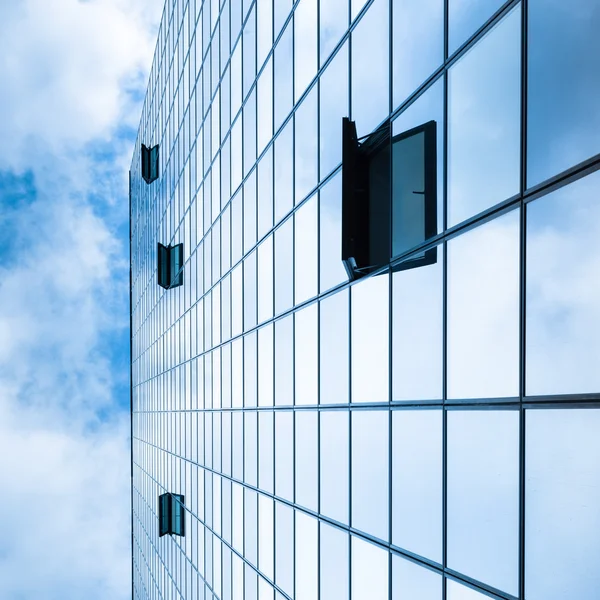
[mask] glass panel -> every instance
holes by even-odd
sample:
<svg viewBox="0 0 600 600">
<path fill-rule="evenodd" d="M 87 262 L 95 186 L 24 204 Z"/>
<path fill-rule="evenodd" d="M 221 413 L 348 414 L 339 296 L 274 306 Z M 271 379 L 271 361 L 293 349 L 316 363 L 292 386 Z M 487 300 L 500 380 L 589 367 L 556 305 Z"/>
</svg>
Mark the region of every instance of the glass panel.
<svg viewBox="0 0 600 600">
<path fill-rule="evenodd" d="M 351 81 L 352 91 L 352 118 L 356 123 L 358 137 L 371 133 L 389 114 L 389 36 L 380 34 L 389 30 L 389 0 L 375 0 L 352 33 L 352 65 L 351 69 L 352 77 Z"/>
<path fill-rule="evenodd" d="M 316 74 L 317 66 L 317 0 L 302 0 L 296 7 L 294 14 L 294 42 L 295 46 L 294 53 L 295 57 L 294 66 L 295 99 L 296 103 Z"/>
<path fill-rule="evenodd" d="M 272 580 L 274 573 L 274 503 L 272 499 L 261 494 L 258 496 L 259 504 L 258 502 L 259 514 L 258 520 L 259 528 L 259 547 L 258 566 L 261 572 Z"/>
<path fill-rule="evenodd" d="M 243 300 L 242 289 L 242 264 L 240 264 L 231 272 L 231 293 L 232 313 L 231 330 L 232 336 L 238 336 L 242 331 Z"/>
<path fill-rule="evenodd" d="M 318 366 L 318 305 L 314 304 L 304 309 L 295 313 L 295 405 L 318 405 L 318 376 L 317 372 Z"/>
<path fill-rule="evenodd" d="M 318 105 L 317 88 L 316 85 L 295 112 L 295 157 L 295 205 L 303 200 L 306 196 L 317 184 L 318 153 L 318 121 L 317 117 Z"/>
<path fill-rule="evenodd" d="M 352 507 L 351 526 L 383 540 L 388 540 L 389 534 L 388 528 L 389 464 L 389 411 L 353 411 L 351 415 L 352 425 L 352 498 L 351 503 Z"/>
<path fill-rule="evenodd" d="M 245 489 L 244 508 L 245 514 L 244 523 L 245 527 L 244 532 L 244 556 L 253 565 L 257 565 L 258 541 L 257 535 L 258 513 L 258 501 L 256 492 L 247 488 Z"/>
<path fill-rule="evenodd" d="M 275 413 L 275 487 L 276 495 L 293 502 L 294 484 L 294 480 L 293 475 L 294 471 L 293 422 L 293 413 L 289 411 L 279 411 Z"/>
<path fill-rule="evenodd" d="M 600 39 L 598 34 L 598 0 L 573 0 L 567 3 L 530 0 L 528 20 L 528 96 L 527 139 L 528 143 L 527 166 L 527 182 L 530 187 L 600 152 L 600 110 L 595 99 L 600 91 L 600 81 L 596 59 L 600 51 Z"/>
<path fill-rule="evenodd" d="M 277 223 L 293 208 L 293 169 L 294 165 L 293 156 L 293 121 L 290 120 L 275 141 L 274 151 L 275 161 L 274 169 L 275 179 L 275 223 Z"/>
<path fill-rule="evenodd" d="M 295 419 L 295 502 L 300 505 L 316 512 L 318 508 L 317 455 L 317 411 L 296 411 Z"/>
<path fill-rule="evenodd" d="M 260 161 L 258 168 L 258 238 L 260 239 L 273 227 L 273 152 L 271 146 Z"/>
<path fill-rule="evenodd" d="M 392 596 L 393 600 L 442 600 L 442 578 L 439 574 L 400 557 L 396 555 L 392 555 Z"/>
<path fill-rule="evenodd" d="M 393 86 L 394 106 L 398 106 L 405 99 L 443 62 L 444 46 L 444 0 L 428 0 L 415 3 L 409 0 L 396 0 L 393 5 L 393 30 L 392 34 L 393 54 Z"/>
<path fill-rule="evenodd" d="M 279 314 L 289 309 L 293 306 L 293 285 L 294 281 L 293 268 L 293 219 L 291 217 L 275 231 L 275 313 Z"/>
<path fill-rule="evenodd" d="M 257 0 L 257 25 L 258 33 L 257 40 L 258 44 L 257 53 L 258 62 L 257 65 L 259 70 L 271 48 L 273 41 L 272 33 L 273 27 L 273 0 Z"/>
<path fill-rule="evenodd" d="M 332 51 L 345 33 L 349 25 L 348 4 L 348 0 L 320 0 L 319 9 L 320 59 L 320 65 L 323 65 Z"/>
<path fill-rule="evenodd" d="M 490 596 L 478 592 L 460 584 L 455 581 L 447 579 L 447 600 L 489 600 Z"/>
<path fill-rule="evenodd" d="M 259 445 L 259 488 L 273 494 L 274 456 L 273 452 L 274 448 L 274 417 L 272 412 L 259 411 L 258 415 L 259 421 L 259 433 L 258 437 Z"/>
<path fill-rule="evenodd" d="M 260 323 L 273 317 L 273 237 L 269 236 L 258 248 L 258 322 Z"/>
<path fill-rule="evenodd" d="M 257 266 L 256 262 L 257 258 L 257 254 L 254 250 L 243 262 L 244 274 L 244 288 L 243 292 L 244 306 L 244 330 L 246 331 L 257 325 Z"/>
<path fill-rule="evenodd" d="M 274 105 L 274 129 L 277 131 L 291 110 L 293 105 L 293 27 L 290 22 L 275 48 L 274 57 L 274 88 L 275 92 Z M 276 9 L 279 5 L 280 1 L 275 3 Z"/>
<path fill-rule="evenodd" d="M 392 325 L 393 363 L 392 400 L 415 400 L 438 399 L 442 397 L 443 309 L 443 246 L 435 248 L 436 260 L 435 264 L 393 272 Z"/>
<path fill-rule="evenodd" d="M 449 70 L 448 143 L 448 197 L 449 225 L 454 225 L 518 193 L 519 189 L 520 161 L 520 73 L 521 14 L 519 6 L 512 11 Z"/>
<path fill-rule="evenodd" d="M 318 196 L 316 194 L 302 206 L 294 214 L 295 234 L 295 304 L 299 304 L 317 295 L 318 250 L 317 225 Z"/>
<path fill-rule="evenodd" d="M 270 58 L 258 81 L 257 88 L 258 100 L 257 104 L 258 108 L 258 130 L 257 134 L 258 140 L 258 153 L 260 154 L 272 137 L 273 131 L 273 62 Z"/>
<path fill-rule="evenodd" d="M 383 274 L 368 279 L 352 287 L 352 402 L 389 402 L 389 275 Z"/>
<path fill-rule="evenodd" d="M 243 172 L 245 177 L 254 165 L 257 157 L 257 151 L 256 146 L 257 142 L 256 111 L 256 89 L 253 89 L 245 104 L 243 110 L 244 143 Z"/>
<path fill-rule="evenodd" d="M 243 245 L 245 254 L 256 245 L 257 214 L 256 193 L 256 181 L 255 172 L 245 181 L 243 189 L 244 221 Z"/>
<path fill-rule="evenodd" d="M 347 289 L 335 294 L 320 302 L 320 404 L 348 403 L 349 399 L 349 391 L 348 380 L 349 350 L 348 345 L 349 327 L 348 308 L 349 302 Z"/>
<path fill-rule="evenodd" d="M 321 411 L 320 416 L 320 513 L 341 523 L 348 524 L 349 500 L 349 413 L 345 411 Z"/>
<path fill-rule="evenodd" d="M 448 398 L 490 398 L 516 396 L 519 390 L 519 211 L 512 212 L 494 220 L 451 240 L 448 244 Z"/>
<path fill-rule="evenodd" d="M 275 322 L 275 405 L 293 405 L 293 329 L 293 318 L 291 314 L 290 316 Z"/>
<path fill-rule="evenodd" d="M 291 508 L 276 501 L 275 508 L 276 519 L 275 534 L 275 583 L 279 587 L 292 598 L 294 591 L 294 514 Z"/>
<path fill-rule="evenodd" d="M 273 326 L 270 324 L 258 330 L 258 402 L 259 406 L 273 406 L 273 376 L 274 370 L 273 343 Z"/>
<path fill-rule="evenodd" d="M 449 0 L 448 6 L 449 32 L 449 53 L 451 54 L 482 26 L 503 4 L 505 0 L 489 0 L 482 2 L 475 0 Z"/>
<path fill-rule="evenodd" d="M 348 573 L 349 565 L 349 534 L 321 522 L 320 529 L 320 600 L 347 600 L 349 596 L 349 577 Z"/>
<path fill-rule="evenodd" d="M 529 410 L 526 415 L 526 556 L 525 591 L 528 600 L 558 600 L 564 598 L 594 598 L 600 588 L 600 573 L 597 567 L 600 560 L 600 542 L 597 534 L 600 529 L 600 440 L 598 433 L 600 426 L 600 409 L 565 410 Z"/>
<path fill-rule="evenodd" d="M 243 31 L 243 97 L 247 95 L 256 75 L 256 29 L 255 12 L 254 7 L 245 24 Z"/>
<path fill-rule="evenodd" d="M 527 205 L 527 280 L 526 391 L 528 395 L 591 393 L 600 391 L 600 371 L 597 366 L 600 353 L 600 309 L 597 286 L 600 258 L 600 206 L 597 201 L 600 187 L 600 173 L 596 172 Z"/>
<path fill-rule="evenodd" d="M 244 480 L 248 485 L 257 486 L 257 412 L 244 412 Z"/>
<path fill-rule="evenodd" d="M 352 568 L 351 572 L 352 584 L 352 598 L 367 598 L 371 600 L 388 600 L 388 564 L 389 554 L 386 550 L 358 538 L 352 536 Z"/>
<path fill-rule="evenodd" d="M 341 259 L 341 235 L 342 223 L 341 174 L 338 174 L 327 183 L 320 191 L 319 207 L 320 213 L 319 225 L 320 247 L 319 259 L 320 263 L 320 290 L 323 292 L 347 280 L 347 275 Z"/>
<path fill-rule="evenodd" d="M 317 572 L 318 566 L 318 522 L 317 520 L 298 511 L 295 512 L 296 520 L 295 538 L 296 546 L 295 558 L 296 576 L 296 585 L 294 598 L 297 600 L 315 600 L 318 596 L 317 588 L 318 586 Z"/>
<path fill-rule="evenodd" d="M 438 410 L 425 410 L 405 411 L 392 411 L 392 544 L 441 563 L 442 559 L 442 412 Z"/>
<path fill-rule="evenodd" d="M 345 43 L 319 78 L 320 92 L 320 131 L 319 135 L 320 151 L 320 170 L 321 180 L 340 164 L 342 157 L 342 118 L 349 116 L 348 95 L 348 43 Z M 323 1 L 320 9 L 323 11 Z"/>
<path fill-rule="evenodd" d="M 449 567 L 496 588 L 516 596 L 518 592 L 519 507 L 519 411 L 486 411 L 449 411 L 447 419 L 448 451 L 447 468 L 447 512 L 448 516 L 447 535 L 447 557 Z"/>
<path fill-rule="evenodd" d="M 232 264 L 236 264 L 242 256 L 242 195 L 241 191 L 235 195 L 231 201 L 231 260 Z"/>
</svg>

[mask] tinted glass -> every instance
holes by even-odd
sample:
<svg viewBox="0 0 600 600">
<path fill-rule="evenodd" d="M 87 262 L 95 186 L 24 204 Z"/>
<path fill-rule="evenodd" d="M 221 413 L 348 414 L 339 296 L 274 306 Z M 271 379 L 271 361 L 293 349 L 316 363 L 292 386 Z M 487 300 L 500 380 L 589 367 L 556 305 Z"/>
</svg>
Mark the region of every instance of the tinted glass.
<svg viewBox="0 0 600 600">
<path fill-rule="evenodd" d="M 295 594 L 294 598 L 297 600 L 313 600 L 318 597 L 318 581 L 317 577 L 318 567 L 318 521 L 315 519 L 300 512 L 296 512 L 295 535 L 295 540 L 296 544 L 295 551 L 296 583 Z"/>
<path fill-rule="evenodd" d="M 392 555 L 392 596 L 393 600 L 441 600 L 442 596 L 442 577 L 438 574 L 434 572 L 402 558 L 396 555 Z"/>
<path fill-rule="evenodd" d="M 592 393 L 600 390 L 600 373 L 597 364 L 600 353 L 600 307 L 596 285 L 592 283 L 598 280 L 598 265 L 600 261 L 600 206 L 598 202 L 598 193 L 600 189 L 600 173 L 595 173 L 527 205 L 527 261 L 526 350 L 527 354 L 526 393 L 530 395 Z"/>
<path fill-rule="evenodd" d="M 449 225 L 454 225 L 518 193 L 520 168 L 520 30 L 521 18 L 519 6 L 497 25 L 449 70 L 448 78 L 448 195 Z"/>
<path fill-rule="evenodd" d="M 295 273 L 295 305 L 317 295 L 318 287 L 318 242 L 317 238 L 318 216 L 318 197 L 315 193 L 294 215 L 295 243 L 294 269 Z"/>
<path fill-rule="evenodd" d="M 517 210 L 505 215 L 455 238 L 448 243 L 448 394 L 449 398 L 484 398 L 514 396 L 518 395 L 519 373 L 518 351 L 519 337 L 519 214 Z"/>
<path fill-rule="evenodd" d="M 349 578 L 348 574 L 349 564 L 349 535 L 346 533 L 321 522 L 319 539 L 320 543 L 320 600 L 336 600 L 348 598 Z"/>
<path fill-rule="evenodd" d="M 318 305 L 314 304 L 295 313 L 295 404 L 300 405 L 318 405 Z"/>
<path fill-rule="evenodd" d="M 352 505 L 351 526 L 384 540 L 388 540 L 388 516 L 389 506 L 388 502 L 389 478 L 388 466 L 389 460 L 389 411 L 353 411 L 351 415 L 352 453 Z"/>
<path fill-rule="evenodd" d="M 352 598 L 368 598 L 372 600 L 388 600 L 388 561 L 389 555 L 387 551 L 379 547 L 355 537 L 352 537 L 351 553 L 352 557 L 351 561 Z"/>
<path fill-rule="evenodd" d="M 526 597 L 530 600 L 557 600 L 561 598 L 593 598 L 600 587 L 600 574 L 597 567 L 600 556 L 600 543 L 597 533 L 600 529 L 600 441 L 598 434 L 600 423 L 600 410 L 583 410 L 528 410 L 526 417 L 526 547 L 525 566 Z"/>
<path fill-rule="evenodd" d="M 438 410 L 420 410 L 416 411 L 392 411 L 392 544 L 441 563 L 442 561 L 442 413 Z"/>
<path fill-rule="evenodd" d="M 461 45 L 499 9 L 503 5 L 503 0 L 488 0 L 484 2 L 480 2 L 476 0 L 449 0 L 449 13 L 448 17 L 449 21 L 449 53 L 451 54 Z"/>
<path fill-rule="evenodd" d="M 349 416 L 347 411 L 322 411 L 320 417 L 320 513 L 341 523 L 348 524 L 349 497 Z"/>
<path fill-rule="evenodd" d="M 530 0 L 528 22 L 528 115 L 527 119 L 528 161 L 527 183 L 532 186 L 600 152 L 600 109 L 595 99 L 600 91 L 600 74 L 598 68 L 597 57 L 600 51 L 600 39 L 597 34 L 600 23 L 600 3 L 596 0 L 573 0 L 567 3 L 556 1 Z"/>
<path fill-rule="evenodd" d="M 313 411 L 298 411 L 295 416 L 295 502 L 300 505 L 316 512 L 318 507 L 318 474 L 317 413 Z"/>
<path fill-rule="evenodd" d="M 516 596 L 518 592 L 519 495 L 519 411 L 491 411 L 452 411 L 448 413 L 447 509 L 448 513 L 447 546 L 448 566 L 496 588 Z"/>
</svg>

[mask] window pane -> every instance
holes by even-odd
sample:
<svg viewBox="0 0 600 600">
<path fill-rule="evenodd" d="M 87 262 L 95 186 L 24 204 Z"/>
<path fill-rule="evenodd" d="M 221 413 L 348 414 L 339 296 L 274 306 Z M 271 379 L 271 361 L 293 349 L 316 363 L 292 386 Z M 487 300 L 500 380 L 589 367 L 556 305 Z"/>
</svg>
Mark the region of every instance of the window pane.
<svg viewBox="0 0 600 600">
<path fill-rule="evenodd" d="M 341 259 L 341 252 L 342 208 L 341 173 L 334 176 L 320 191 L 319 207 L 320 215 L 319 223 L 320 249 L 319 255 L 320 267 L 320 291 L 323 292 L 347 280 L 347 275 Z"/>
<path fill-rule="evenodd" d="M 389 387 L 388 383 L 389 369 L 389 276 L 385 273 L 378 276 L 372 277 L 352 287 L 352 402 L 387 402 L 389 398 Z"/>
<path fill-rule="evenodd" d="M 318 164 L 317 159 L 318 143 L 317 114 L 318 110 L 317 97 L 317 87 L 315 86 L 297 109 L 294 116 L 295 124 L 295 204 L 300 203 L 317 184 L 317 170 Z"/>
<path fill-rule="evenodd" d="M 274 362 L 273 348 L 274 344 L 273 335 L 273 326 L 270 324 L 258 330 L 258 406 L 273 406 L 273 384 Z"/>
<path fill-rule="evenodd" d="M 595 99 L 600 91 L 600 79 L 597 60 L 600 49 L 600 39 L 598 35 L 598 13 L 600 6 L 598 0 L 572 0 L 567 3 L 530 0 L 528 20 L 528 157 L 527 185 L 534 185 L 600 152 L 600 109 Z"/>
<path fill-rule="evenodd" d="M 275 92 L 274 107 L 274 130 L 277 131 L 291 110 L 293 105 L 293 30 L 292 23 L 289 23 L 286 28 L 275 49 L 274 56 L 274 88 Z M 277 8 L 281 2 L 275 1 L 275 7 Z"/>
<path fill-rule="evenodd" d="M 274 151 L 275 161 L 275 223 L 277 223 L 293 208 L 293 169 L 294 165 L 293 158 L 293 121 L 290 120 L 275 141 Z"/>
<path fill-rule="evenodd" d="M 276 501 L 276 521 L 275 542 L 276 548 L 275 571 L 275 583 L 279 587 L 287 594 L 293 598 L 294 586 L 294 514 L 291 508 Z"/>
<path fill-rule="evenodd" d="M 425 410 L 405 411 L 392 411 L 392 544 L 441 563 L 442 557 L 442 414 L 440 410 Z"/>
<path fill-rule="evenodd" d="M 437 262 L 433 264 L 396 272 L 392 274 L 393 290 L 392 308 L 393 378 L 392 400 L 414 400 L 437 399 L 442 397 L 443 319 L 442 315 L 443 287 L 442 273 L 443 257 L 443 246 L 435 248 Z"/>
<path fill-rule="evenodd" d="M 331 52 L 340 40 L 348 28 L 348 0 L 321 0 L 319 4 L 319 15 L 320 53 L 320 65 L 322 66 Z"/>
<path fill-rule="evenodd" d="M 392 555 L 392 596 L 393 600 L 441 600 L 442 596 L 442 585 L 443 581 L 440 575 L 428 569 L 422 567 L 397 555 Z"/>
<path fill-rule="evenodd" d="M 457 237 L 448 242 L 448 397 L 453 398 L 492 398 L 518 395 L 519 371 L 519 211 L 513 211 L 508 214 Z"/>
<path fill-rule="evenodd" d="M 257 85 L 258 103 L 257 101 L 258 113 L 258 130 L 257 134 L 258 140 L 258 153 L 260 154 L 272 137 L 273 131 L 273 62 L 270 58 L 258 81 Z"/>
<path fill-rule="evenodd" d="M 317 376 L 318 362 L 318 318 L 317 303 L 295 313 L 295 405 L 318 405 L 318 380 Z"/>
<path fill-rule="evenodd" d="M 273 452 L 274 440 L 274 435 L 273 431 L 274 425 L 274 416 L 272 412 L 259 411 L 258 415 L 259 423 L 259 432 L 258 436 L 259 448 L 259 488 L 273 494 L 273 472 L 274 456 Z"/>
<path fill-rule="evenodd" d="M 348 100 L 348 44 L 345 43 L 319 78 L 320 92 L 320 172 L 321 180 L 340 164 L 342 157 L 342 118 L 349 115 Z"/>
<path fill-rule="evenodd" d="M 516 596 L 518 592 L 519 499 L 519 411 L 448 411 L 448 474 L 447 509 L 448 513 L 447 548 L 449 567 L 501 590 Z"/>
<path fill-rule="evenodd" d="M 348 308 L 349 304 L 348 291 L 344 290 L 320 302 L 320 404 L 348 403 L 349 399 L 348 372 L 349 365 L 348 344 L 349 326 Z"/>
<path fill-rule="evenodd" d="M 388 439 L 389 425 L 389 411 L 352 411 L 352 527 L 356 528 L 384 540 L 388 539 L 388 507 L 389 473 L 388 469 L 389 455 Z"/>
<path fill-rule="evenodd" d="M 273 312 L 273 237 L 271 234 L 258 248 L 258 322 L 260 323 L 273 317 Z"/>
<path fill-rule="evenodd" d="M 598 536 L 600 529 L 600 439 L 597 434 L 600 429 L 600 410 L 529 410 L 526 416 L 526 561 L 526 597 L 530 600 L 558 600 L 564 598 L 594 598 L 600 588 L 600 573 L 597 567 L 600 560 L 600 542 Z"/>
<path fill-rule="evenodd" d="M 293 318 L 291 315 L 275 323 L 275 405 L 293 405 L 293 335 Z"/>
<path fill-rule="evenodd" d="M 503 4 L 505 0 L 486 0 L 484 3 L 476 0 L 449 0 L 449 53 L 451 54 L 482 26 Z"/>
<path fill-rule="evenodd" d="M 244 278 L 244 287 L 243 291 L 244 307 L 244 322 L 243 320 L 244 331 L 247 331 L 255 326 L 257 321 L 257 263 L 257 254 L 254 250 L 243 262 Z"/>
<path fill-rule="evenodd" d="M 293 413 L 290 411 L 279 411 L 275 413 L 275 487 L 276 495 L 293 502 L 294 482 L 293 474 L 294 470 L 293 423 Z"/>
<path fill-rule="evenodd" d="M 389 554 L 386 550 L 352 536 L 352 598 L 367 598 L 371 600 L 388 600 L 388 562 Z"/>
<path fill-rule="evenodd" d="M 315 76 L 317 67 L 317 0 L 302 0 L 296 7 L 294 14 L 294 24 L 295 30 L 294 34 L 295 54 L 294 74 L 295 94 L 296 103 L 308 85 Z"/>
<path fill-rule="evenodd" d="M 320 526 L 320 600 L 347 600 L 349 596 L 348 584 L 349 552 L 349 535 L 321 521 Z"/>
<path fill-rule="evenodd" d="M 489 600 L 490 596 L 478 592 L 460 584 L 455 581 L 447 579 L 447 600 Z"/>
<path fill-rule="evenodd" d="M 294 213 L 295 237 L 295 304 L 299 304 L 317 295 L 318 283 L 317 279 L 318 267 L 318 242 L 317 237 L 318 215 L 318 196 L 316 194 Z"/>
<path fill-rule="evenodd" d="M 448 143 L 448 195 L 449 225 L 454 225 L 516 194 L 519 190 L 520 158 L 520 28 L 521 18 L 519 5 L 449 70 Z"/>
<path fill-rule="evenodd" d="M 389 36 L 380 34 L 389 30 L 389 0 L 375 0 L 352 33 L 352 118 L 356 123 L 357 132 L 359 137 L 372 132 L 389 114 Z"/>
<path fill-rule="evenodd" d="M 320 513 L 342 523 L 348 524 L 349 468 L 349 413 L 345 411 L 320 411 Z"/>
<path fill-rule="evenodd" d="M 600 173 L 597 172 L 527 205 L 527 281 L 526 390 L 528 395 L 591 393 L 600 391 L 600 371 L 597 366 L 600 353 L 600 307 L 597 284 L 600 260 L 600 206 L 597 201 L 600 188 Z"/>
<path fill-rule="evenodd" d="M 271 146 L 260 161 L 258 168 L 258 238 L 260 239 L 273 227 L 273 151 Z"/>
<path fill-rule="evenodd" d="M 416 3 L 409 0 L 396 0 L 393 4 L 393 31 L 392 36 L 393 50 L 394 106 L 397 106 L 411 94 L 443 61 L 444 43 L 444 0 L 427 0 Z"/>
<path fill-rule="evenodd" d="M 313 600 L 318 597 L 317 588 L 318 548 L 318 522 L 319 521 L 298 511 L 295 512 L 296 522 L 295 536 L 296 548 L 295 556 L 296 576 L 296 586 L 294 599 L 298 600 Z"/>
<path fill-rule="evenodd" d="M 316 512 L 318 507 L 317 458 L 317 411 L 297 411 L 295 417 L 295 502 L 300 505 Z"/>
<path fill-rule="evenodd" d="M 275 231 L 275 313 L 278 314 L 284 312 L 293 306 L 293 219 L 289 218 L 284 224 Z"/>
</svg>

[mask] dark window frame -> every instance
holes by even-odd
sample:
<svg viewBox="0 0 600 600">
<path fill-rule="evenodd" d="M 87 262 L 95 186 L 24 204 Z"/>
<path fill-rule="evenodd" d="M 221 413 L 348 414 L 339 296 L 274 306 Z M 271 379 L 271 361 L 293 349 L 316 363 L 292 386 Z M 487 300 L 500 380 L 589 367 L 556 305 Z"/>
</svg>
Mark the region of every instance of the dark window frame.
<svg viewBox="0 0 600 600">
<path fill-rule="evenodd" d="M 183 495 L 168 492 L 159 496 L 159 537 L 166 535 L 174 535 L 185 536 L 185 520 L 184 499 Z"/>
<path fill-rule="evenodd" d="M 183 285 L 183 243 L 172 246 L 165 246 L 159 242 L 157 245 L 157 284 L 165 289 L 169 289 Z"/>
<path fill-rule="evenodd" d="M 141 163 L 142 177 L 148 185 L 159 178 L 159 146 L 157 145 L 150 148 L 142 144 L 141 149 Z"/>
</svg>

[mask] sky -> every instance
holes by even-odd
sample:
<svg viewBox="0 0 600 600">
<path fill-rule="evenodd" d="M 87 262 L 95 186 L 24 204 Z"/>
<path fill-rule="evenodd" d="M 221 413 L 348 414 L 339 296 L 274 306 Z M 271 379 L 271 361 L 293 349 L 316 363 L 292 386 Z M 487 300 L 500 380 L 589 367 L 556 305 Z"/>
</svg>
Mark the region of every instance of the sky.
<svg viewBox="0 0 600 600">
<path fill-rule="evenodd" d="M 0 599 L 118 599 L 131 597 L 130 536 L 128 214 L 127 176 L 164 0 L 21 0 L 0 3 L 0 174 L 0 491 Z"/>
</svg>

